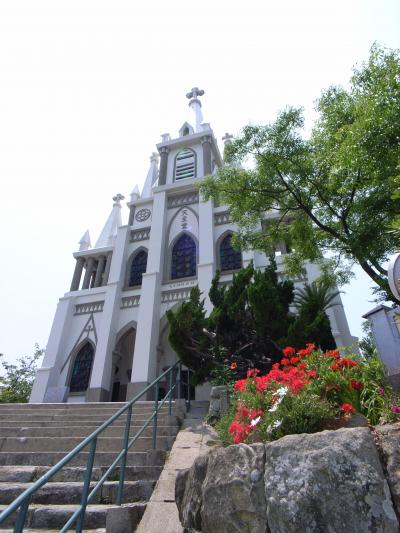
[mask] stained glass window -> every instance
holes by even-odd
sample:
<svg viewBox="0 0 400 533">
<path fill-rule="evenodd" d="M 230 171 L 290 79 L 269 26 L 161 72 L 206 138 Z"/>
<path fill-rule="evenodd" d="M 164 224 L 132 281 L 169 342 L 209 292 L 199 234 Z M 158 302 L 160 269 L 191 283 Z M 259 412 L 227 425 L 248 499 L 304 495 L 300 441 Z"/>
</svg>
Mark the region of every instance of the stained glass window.
<svg viewBox="0 0 400 533">
<path fill-rule="evenodd" d="M 75 359 L 72 373 L 70 383 L 70 392 L 83 392 L 87 390 L 89 383 L 90 375 L 93 361 L 94 351 L 93 347 L 88 341 L 81 349 Z"/>
<path fill-rule="evenodd" d="M 136 254 L 131 263 L 129 277 L 129 281 L 128 286 L 130 287 L 137 286 L 142 284 L 142 275 L 146 272 L 147 264 L 147 259 L 148 255 L 146 251 L 143 250 Z"/>
<path fill-rule="evenodd" d="M 240 251 L 234 249 L 231 244 L 232 234 L 229 234 L 221 241 L 219 250 L 220 256 L 220 265 L 221 271 L 236 270 L 242 268 L 242 256 Z"/>
<path fill-rule="evenodd" d="M 177 154 L 175 162 L 175 180 L 178 180 L 188 178 L 195 178 L 195 155 L 193 151 L 189 149 L 183 149 Z"/>
<path fill-rule="evenodd" d="M 172 251 L 171 270 L 171 279 L 175 279 L 194 276 L 196 275 L 196 245 L 194 240 L 187 234 L 183 234 L 177 241 L 174 246 Z"/>
</svg>

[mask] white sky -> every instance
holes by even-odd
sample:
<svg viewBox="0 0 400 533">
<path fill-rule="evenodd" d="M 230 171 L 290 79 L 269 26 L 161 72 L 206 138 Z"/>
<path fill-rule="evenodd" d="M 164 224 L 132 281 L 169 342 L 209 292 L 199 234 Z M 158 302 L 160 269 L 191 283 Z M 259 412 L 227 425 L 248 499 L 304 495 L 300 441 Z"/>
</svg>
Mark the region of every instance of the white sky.
<svg viewBox="0 0 400 533">
<path fill-rule="evenodd" d="M 227 131 L 234 134 L 249 121 L 262 124 L 273 120 L 277 112 L 287 105 L 304 106 L 309 128 L 313 118 L 313 102 L 328 85 L 348 82 L 353 64 L 367 58 L 370 46 L 375 41 L 392 48 L 400 47 L 400 4 L 399 0 L 275 1 L 205 0 L 195 3 L 174 0 L 161 2 L 82 0 L 1 0 L 0 5 L 0 177 L 1 189 L 0 232 L 2 251 L 0 266 L 0 351 L 9 359 L 32 352 L 34 343 L 46 344 L 58 298 L 69 289 L 74 266 L 72 254 L 87 227 L 94 243 L 112 206 L 112 196 L 121 191 L 127 198 L 135 183 L 142 184 L 149 166 L 149 157 L 162 133 L 169 132 L 174 136 L 185 119 L 192 119 L 185 95 L 195 84 L 206 91 L 203 101 L 204 120 L 210 122 L 218 139 Z M 368 278 L 357 271 L 357 280 L 345 289 L 344 303 L 352 334 L 360 335 L 361 314 L 371 308 Z"/>
</svg>

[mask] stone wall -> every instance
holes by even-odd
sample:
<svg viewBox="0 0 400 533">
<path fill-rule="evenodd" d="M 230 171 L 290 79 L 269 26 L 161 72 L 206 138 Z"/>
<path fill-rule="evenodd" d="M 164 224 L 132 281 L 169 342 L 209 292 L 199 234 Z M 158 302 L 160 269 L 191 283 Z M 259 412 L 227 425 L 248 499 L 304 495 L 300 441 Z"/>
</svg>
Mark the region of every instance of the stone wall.
<svg viewBox="0 0 400 533">
<path fill-rule="evenodd" d="M 368 428 L 349 428 L 312 434 L 290 435 L 271 443 L 247 445 L 243 444 L 217 449 L 204 456 L 198 458 L 190 469 L 180 472 L 176 482 L 176 501 L 181 522 L 187 532 L 200 531 L 204 533 L 364 533 L 368 532 L 399 533 L 400 493 L 400 424 L 380 426 L 373 432 Z"/>
</svg>

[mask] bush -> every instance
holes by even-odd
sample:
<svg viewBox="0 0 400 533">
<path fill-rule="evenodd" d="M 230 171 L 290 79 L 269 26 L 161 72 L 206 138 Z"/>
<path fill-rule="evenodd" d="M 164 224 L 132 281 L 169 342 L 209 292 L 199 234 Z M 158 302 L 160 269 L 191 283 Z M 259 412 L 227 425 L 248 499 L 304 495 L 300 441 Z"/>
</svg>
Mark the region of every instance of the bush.
<svg viewBox="0 0 400 533">
<path fill-rule="evenodd" d="M 329 350 L 325 352 L 316 349 L 314 344 L 308 344 L 306 348 L 298 351 L 290 347 L 283 349 L 285 356 L 279 363 L 274 364 L 271 371 L 261 377 L 257 369 L 249 369 L 246 378 L 236 381 L 234 385 L 233 404 L 231 412 L 217 423 L 217 428 L 224 444 L 275 440 L 285 435 L 299 433 L 312 433 L 323 429 L 345 425 L 348 419 L 356 412 L 365 415 L 370 423 L 375 424 L 381 421 L 400 420 L 400 409 L 390 387 L 383 387 L 384 374 L 383 367 L 378 358 L 366 360 L 356 356 L 341 356 L 338 350 Z"/>
<path fill-rule="evenodd" d="M 17 364 L 11 364 L 4 360 L 0 359 L 0 363 L 3 368 L 4 373 L 0 378 L 0 403 L 24 403 L 28 402 L 35 377 L 38 361 L 42 356 L 45 350 L 39 348 L 38 344 L 35 344 L 35 353 L 31 356 L 27 356 L 17 359 Z M 5 357 L 1 353 L 0 358 Z"/>
</svg>

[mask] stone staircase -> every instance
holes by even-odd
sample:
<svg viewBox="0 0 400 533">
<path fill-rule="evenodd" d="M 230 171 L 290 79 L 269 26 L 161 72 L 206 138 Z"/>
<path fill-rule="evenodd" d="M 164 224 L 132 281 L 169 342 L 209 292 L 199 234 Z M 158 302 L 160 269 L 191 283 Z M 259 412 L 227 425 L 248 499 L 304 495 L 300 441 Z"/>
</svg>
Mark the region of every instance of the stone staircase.
<svg viewBox="0 0 400 533">
<path fill-rule="evenodd" d="M 120 403 L 93 403 L 89 404 L 0 404 L 0 512 L 47 471 L 124 404 Z M 156 450 L 152 450 L 152 426 L 146 429 L 128 452 L 125 483 L 123 512 L 128 513 L 132 531 L 139 522 L 161 471 L 167 452 L 172 446 L 180 425 L 182 414 L 174 411 L 172 416 L 168 416 L 168 408 L 163 406 L 159 412 Z M 84 450 L 33 495 L 24 530 L 59 530 L 78 507 L 83 489 L 83 480 L 88 452 Z M 85 530 L 112 530 L 113 513 L 121 512 L 121 508 L 115 504 L 118 484 L 119 467 L 114 472 L 87 508 L 84 526 Z M 106 429 L 98 439 L 92 478 L 92 486 L 98 481 L 122 448 L 122 440 L 125 423 L 125 414 Z M 134 435 L 153 411 L 153 402 L 142 402 L 135 404 L 132 415 L 130 435 Z M 13 528 L 15 520 L 15 514 L 0 525 L 1 531 Z"/>
</svg>

